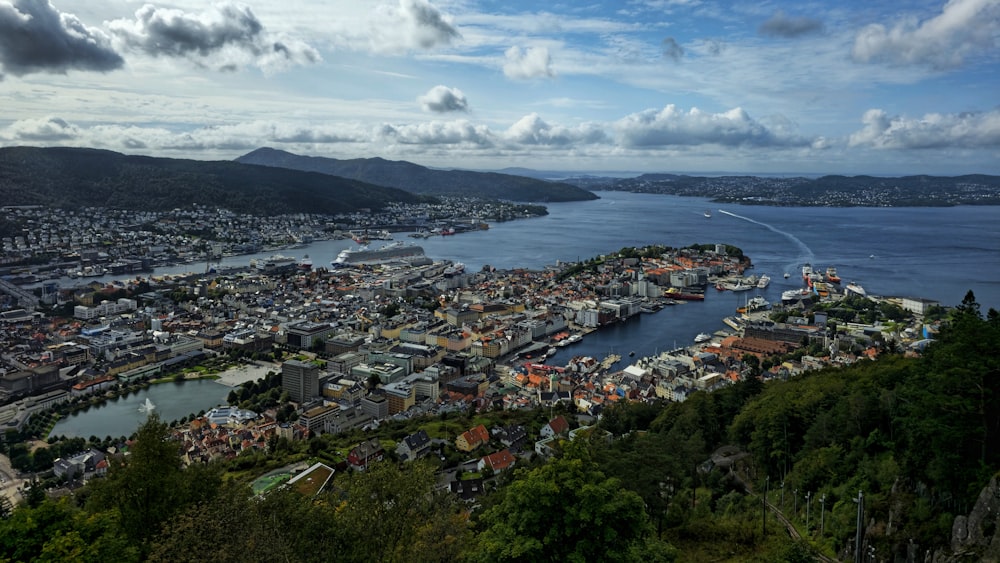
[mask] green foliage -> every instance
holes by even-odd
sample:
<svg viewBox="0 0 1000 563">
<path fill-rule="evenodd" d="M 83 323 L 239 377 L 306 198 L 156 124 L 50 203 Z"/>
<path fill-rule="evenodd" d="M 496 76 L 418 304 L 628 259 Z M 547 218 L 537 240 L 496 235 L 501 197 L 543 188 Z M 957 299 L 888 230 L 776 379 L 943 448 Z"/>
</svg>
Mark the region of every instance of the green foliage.
<svg viewBox="0 0 1000 563">
<path fill-rule="evenodd" d="M 120 527 L 117 518 L 111 513 L 88 514 L 73 506 L 67 498 L 59 500 L 44 500 L 34 507 L 22 507 L 15 511 L 9 519 L 0 520 L 0 560 L 19 561 L 138 561 L 138 550 L 130 544 Z"/>
<path fill-rule="evenodd" d="M 528 471 L 520 470 L 514 481 L 500 492 L 501 500 L 482 514 L 479 523 L 482 529 L 477 539 L 478 550 L 472 559 L 484 561 L 639 561 L 646 550 L 651 531 L 641 498 L 636 494 L 623 488 L 618 479 L 606 477 L 593 462 L 577 459 L 563 458 Z M 662 548 L 661 555 L 670 551 Z"/>
<path fill-rule="evenodd" d="M 106 478 L 93 482 L 88 507 L 93 512 L 113 510 L 120 516 L 123 529 L 129 538 L 144 545 L 158 533 L 161 524 L 189 503 L 210 499 L 219 484 L 219 475 L 212 467 L 194 466 L 185 471 L 181 467 L 178 444 L 170 439 L 167 425 L 154 413 L 137 431 L 128 456 L 113 464 Z"/>
</svg>

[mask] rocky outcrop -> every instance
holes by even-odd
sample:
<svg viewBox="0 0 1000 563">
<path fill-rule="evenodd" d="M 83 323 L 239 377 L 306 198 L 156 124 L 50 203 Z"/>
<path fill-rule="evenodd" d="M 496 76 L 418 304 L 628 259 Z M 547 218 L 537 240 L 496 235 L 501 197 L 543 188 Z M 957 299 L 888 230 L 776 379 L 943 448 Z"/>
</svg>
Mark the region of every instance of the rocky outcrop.
<svg viewBox="0 0 1000 563">
<path fill-rule="evenodd" d="M 956 517 L 952 529 L 950 554 L 939 551 L 934 554 L 933 563 L 947 563 L 973 561 L 988 563 L 1000 563 L 1000 481 L 996 474 L 981 492 L 969 516 L 961 515 Z"/>
</svg>

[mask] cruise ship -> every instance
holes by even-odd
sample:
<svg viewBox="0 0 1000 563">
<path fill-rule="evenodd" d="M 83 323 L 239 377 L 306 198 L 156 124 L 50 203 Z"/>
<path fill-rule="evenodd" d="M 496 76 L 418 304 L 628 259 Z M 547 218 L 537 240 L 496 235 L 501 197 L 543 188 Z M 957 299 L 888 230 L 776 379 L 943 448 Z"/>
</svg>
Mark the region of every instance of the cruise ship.
<svg viewBox="0 0 1000 563">
<path fill-rule="evenodd" d="M 425 258 L 424 249 L 420 246 L 397 241 L 373 250 L 367 246 L 355 249 L 344 249 L 331 263 L 334 268 L 352 265 L 367 265 L 378 264 L 395 261 L 411 262 Z"/>
</svg>

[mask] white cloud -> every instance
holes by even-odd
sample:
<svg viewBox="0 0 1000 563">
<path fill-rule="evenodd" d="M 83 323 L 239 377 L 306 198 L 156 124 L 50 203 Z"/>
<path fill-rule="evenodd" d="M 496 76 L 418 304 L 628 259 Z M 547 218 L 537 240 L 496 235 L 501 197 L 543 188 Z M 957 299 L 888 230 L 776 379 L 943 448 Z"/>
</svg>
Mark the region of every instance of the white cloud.
<svg viewBox="0 0 1000 563">
<path fill-rule="evenodd" d="M 397 125 L 385 124 L 377 131 L 377 135 L 385 140 L 402 144 L 421 145 L 471 145 L 487 147 L 493 145 L 493 135 L 486 126 L 473 124 L 465 120 L 442 122 L 437 121 L 415 124 Z"/>
<path fill-rule="evenodd" d="M 11 124 L 8 129 L 8 134 L 10 138 L 17 141 L 40 142 L 60 142 L 74 139 L 78 137 L 80 133 L 79 129 L 59 117 L 50 117 L 20 120 Z"/>
<path fill-rule="evenodd" d="M 671 103 L 661 110 L 650 109 L 629 115 L 617 122 L 616 126 L 623 146 L 634 148 L 704 145 L 708 144 L 728 146 L 786 146 L 807 145 L 811 142 L 785 131 L 776 131 L 753 119 L 741 108 L 735 108 L 722 113 L 708 113 L 695 108 L 685 112 Z"/>
<path fill-rule="evenodd" d="M 993 148 L 1000 147 L 1000 110 L 985 112 L 950 114 L 930 113 L 919 119 L 896 116 L 889 116 L 883 109 L 870 109 L 862 117 L 863 128 L 849 136 L 849 146 L 865 146 L 888 149 Z"/>
<path fill-rule="evenodd" d="M 423 95 L 418 97 L 418 101 L 421 105 L 424 111 L 438 113 L 454 112 L 459 111 L 463 112 L 468 110 L 468 103 L 466 97 L 461 90 L 455 88 L 451 88 L 441 85 L 437 85 Z"/>
<path fill-rule="evenodd" d="M 398 6 L 381 5 L 377 8 L 372 21 L 369 40 L 372 50 L 376 52 L 395 52 L 416 49 L 430 49 L 449 44 L 461 36 L 451 22 L 451 18 L 443 15 L 437 7 L 425 0 L 399 0 Z"/>
<path fill-rule="evenodd" d="M 542 145 L 563 146 L 599 143 L 607 141 L 607 136 L 601 128 L 592 124 L 586 124 L 573 129 L 561 126 L 554 126 L 547 123 L 536 113 L 532 113 L 523 117 L 511 126 L 504 134 L 505 139 L 521 145 Z"/>
<path fill-rule="evenodd" d="M 528 79 L 546 77 L 553 77 L 554 73 L 551 67 L 551 57 L 546 47 L 529 47 L 524 50 L 517 46 L 511 46 L 505 53 L 505 62 L 503 66 L 504 75 L 512 79 Z"/>
<path fill-rule="evenodd" d="M 952 68 L 961 65 L 965 57 L 978 52 L 996 49 L 1000 32 L 1000 3 L 996 0 L 949 0 L 939 15 L 922 22 L 911 16 L 902 18 L 889 28 L 881 24 L 871 24 L 862 29 L 855 38 L 852 53 L 853 60 L 860 62 L 883 62 L 905 65 L 927 65 L 937 69 Z"/>
<path fill-rule="evenodd" d="M 201 13 L 188 13 L 177 9 L 159 8 L 148 4 L 136 11 L 134 20 L 120 19 L 109 22 L 108 27 L 119 43 L 124 47 L 156 57 L 171 57 L 186 58 L 201 66 L 209 66 L 219 70 L 233 70 L 245 66 L 256 66 L 267 71 L 283 69 L 293 65 L 316 63 L 321 59 L 318 51 L 305 43 L 285 36 L 266 32 L 262 23 L 248 7 L 230 3 L 215 5 Z"/>
</svg>

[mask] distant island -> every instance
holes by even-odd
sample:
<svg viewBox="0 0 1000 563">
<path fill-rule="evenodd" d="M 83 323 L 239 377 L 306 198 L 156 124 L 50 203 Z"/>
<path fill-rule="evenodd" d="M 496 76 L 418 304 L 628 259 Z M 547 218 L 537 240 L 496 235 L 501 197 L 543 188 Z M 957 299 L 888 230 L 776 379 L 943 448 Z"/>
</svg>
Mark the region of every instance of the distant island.
<svg viewBox="0 0 1000 563">
<path fill-rule="evenodd" d="M 952 177 L 924 176 L 887 177 L 830 175 L 817 178 L 795 177 L 787 178 L 752 176 L 731 176 L 711 177 L 669 174 L 644 174 L 633 178 L 581 177 L 564 180 L 590 190 L 622 191 L 712 198 L 716 203 L 735 203 L 751 205 L 847 207 L 900 207 L 978 205 L 1000 205 L 1000 176 L 968 175 Z"/>
</svg>

